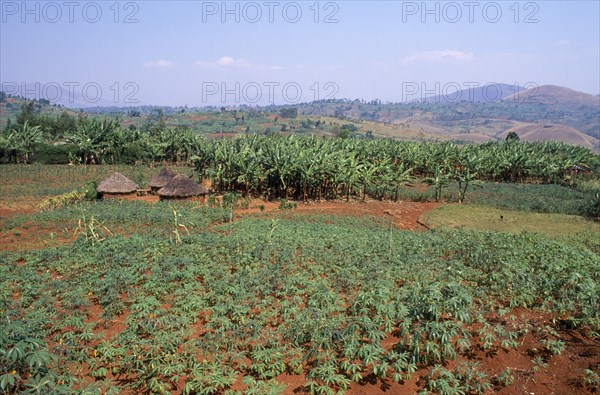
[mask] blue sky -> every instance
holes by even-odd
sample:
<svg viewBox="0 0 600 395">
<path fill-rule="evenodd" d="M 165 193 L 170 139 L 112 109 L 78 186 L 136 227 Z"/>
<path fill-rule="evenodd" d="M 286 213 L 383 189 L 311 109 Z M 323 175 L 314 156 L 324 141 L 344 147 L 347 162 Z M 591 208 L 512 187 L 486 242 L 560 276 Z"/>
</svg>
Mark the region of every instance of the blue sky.
<svg viewBox="0 0 600 395">
<path fill-rule="evenodd" d="M 169 1 L 28 2 L 0 0 L 0 81 L 6 91 L 31 90 L 30 95 L 57 97 L 56 85 L 62 87 L 61 99 L 64 104 L 70 88 L 76 100 L 105 105 L 134 105 L 136 101 L 143 104 L 200 106 L 204 105 L 290 103 L 328 97 L 391 101 L 400 101 L 434 93 L 449 93 L 457 88 L 494 83 L 541 85 L 548 84 L 561 85 L 592 94 L 600 94 L 600 1 L 473 2 L 349 1 L 259 1 L 253 2 Z"/>
</svg>

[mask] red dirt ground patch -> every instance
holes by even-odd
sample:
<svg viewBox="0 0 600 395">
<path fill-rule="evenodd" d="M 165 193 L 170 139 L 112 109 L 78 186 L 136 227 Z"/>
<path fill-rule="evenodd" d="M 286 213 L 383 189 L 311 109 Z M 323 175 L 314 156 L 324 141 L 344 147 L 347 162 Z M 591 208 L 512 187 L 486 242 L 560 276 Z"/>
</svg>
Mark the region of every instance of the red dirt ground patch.
<svg viewBox="0 0 600 395">
<path fill-rule="evenodd" d="M 292 212 L 304 214 L 335 215 L 361 217 L 367 216 L 384 218 L 388 220 L 391 219 L 396 227 L 407 230 L 422 230 L 426 229 L 419 221 L 420 216 L 425 212 L 438 207 L 438 203 L 425 203 L 406 201 L 393 202 L 373 200 L 367 200 L 365 203 L 352 200 L 348 202 L 338 201 L 311 202 L 307 204 L 301 202 L 297 202 L 297 208 Z M 266 202 L 259 200 L 254 200 L 250 204 L 248 209 L 239 209 L 235 210 L 236 215 L 256 214 L 262 212 L 266 213 L 281 212 L 285 212 L 278 209 L 278 203 L 274 202 Z M 260 211 L 260 206 L 264 206 L 264 211 Z"/>
<path fill-rule="evenodd" d="M 17 252 L 50 247 L 69 243 L 74 241 L 73 232 L 66 229 L 53 226 L 42 226 L 28 222 L 21 226 L 2 232 L 0 246 L 0 251 L 12 251 Z"/>
</svg>

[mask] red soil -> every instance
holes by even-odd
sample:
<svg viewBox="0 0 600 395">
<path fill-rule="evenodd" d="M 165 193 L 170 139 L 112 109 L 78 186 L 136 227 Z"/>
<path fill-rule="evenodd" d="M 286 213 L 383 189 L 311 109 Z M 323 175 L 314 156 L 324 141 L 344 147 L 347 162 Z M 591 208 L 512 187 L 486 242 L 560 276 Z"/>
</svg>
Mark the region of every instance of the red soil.
<svg viewBox="0 0 600 395">
<path fill-rule="evenodd" d="M 292 212 L 322 215 L 336 215 L 362 217 L 368 216 L 384 218 L 387 220 L 391 219 L 394 225 L 400 229 L 411 230 L 423 230 L 426 228 L 419 223 L 419 219 L 422 214 L 437 207 L 438 203 L 422 203 L 406 201 L 392 202 L 388 201 L 368 200 L 365 203 L 352 200 L 348 202 L 342 201 L 334 201 L 312 202 L 306 204 L 302 202 L 297 202 L 297 208 Z M 248 209 L 239 209 L 234 211 L 240 215 L 261 213 L 260 206 L 264 206 L 264 213 L 283 212 L 278 209 L 278 203 L 274 202 L 264 202 L 260 200 L 253 200 Z"/>
</svg>

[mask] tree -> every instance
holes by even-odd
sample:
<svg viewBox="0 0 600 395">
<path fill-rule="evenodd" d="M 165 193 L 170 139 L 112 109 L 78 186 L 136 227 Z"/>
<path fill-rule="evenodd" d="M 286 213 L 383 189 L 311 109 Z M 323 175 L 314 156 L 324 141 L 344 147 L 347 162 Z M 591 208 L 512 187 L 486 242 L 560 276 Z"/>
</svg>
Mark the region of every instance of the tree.
<svg viewBox="0 0 600 395">
<path fill-rule="evenodd" d="M 68 133 L 65 137 L 67 141 L 71 142 L 79 147 L 79 154 L 83 164 L 94 164 L 100 161 L 105 154 L 113 156 L 116 151 L 117 147 L 121 142 L 115 137 L 114 133 L 118 126 L 118 122 L 105 120 L 101 121 L 92 120 L 92 121 L 81 120 L 76 130 Z"/>
<path fill-rule="evenodd" d="M 348 129 L 340 128 L 342 129 L 339 129 L 335 130 L 335 136 L 338 138 L 342 139 L 346 139 L 350 137 L 351 133 Z"/>
<path fill-rule="evenodd" d="M 296 108 L 284 108 L 280 110 L 280 116 L 283 118 L 297 118 L 298 113 L 298 109 Z"/>
<path fill-rule="evenodd" d="M 3 154 L 8 156 L 9 160 L 14 160 L 15 164 L 18 163 L 19 155 L 21 148 L 21 142 L 17 134 L 11 130 L 4 135 L 6 136 L 0 136 L 0 150 Z"/>
<path fill-rule="evenodd" d="M 34 101 L 30 101 L 22 105 L 20 113 L 17 115 L 16 122 L 19 125 L 23 125 L 27 121 L 35 121 L 37 111 L 35 105 Z"/>
<path fill-rule="evenodd" d="M 8 137 L 7 147 L 9 151 L 14 151 L 16 163 L 19 163 L 19 155 L 21 155 L 21 160 L 25 163 L 29 163 L 29 156 L 32 151 L 32 145 L 43 142 L 43 136 L 41 128 L 38 126 L 31 126 L 28 120 L 26 120 L 21 128 L 22 129 L 13 129 L 9 132 Z"/>
<path fill-rule="evenodd" d="M 470 185 L 481 186 L 478 180 L 477 181 L 478 173 L 474 170 L 476 170 L 475 159 L 474 157 L 468 157 L 454 170 L 454 179 L 458 181 L 458 189 L 459 197 L 458 199 L 460 203 L 463 203 L 468 189 Z"/>
<path fill-rule="evenodd" d="M 434 176 L 425 179 L 424 181 L 428 184 L 434 186 L 435 190 L 435 199 L 438 203 L 441 199 L 443 190 L 446 187 L 450 180 L 449 176 L 442 167 L 436 167 L 434 171 Z"/>
<path fill-rule="evenodd" d="M 505 139 L 506 142 L 516 142 L 520 141 L 520 137 L 519 136 L 516 132 L 512 131 L 510 132 L 509 132 Z"/>
<path fill-rule="evenodd" d="M 391 184 L 395 187 L 394 197 L 394 201 L 397 202 L 398 200 L 400 187 L 410 182 L 411 178 L 410 174 L 412 169 L 405 169 L 403 164 L 399 164 L 396 168 L 392 170 L 391 179 Z"/>
</svg>

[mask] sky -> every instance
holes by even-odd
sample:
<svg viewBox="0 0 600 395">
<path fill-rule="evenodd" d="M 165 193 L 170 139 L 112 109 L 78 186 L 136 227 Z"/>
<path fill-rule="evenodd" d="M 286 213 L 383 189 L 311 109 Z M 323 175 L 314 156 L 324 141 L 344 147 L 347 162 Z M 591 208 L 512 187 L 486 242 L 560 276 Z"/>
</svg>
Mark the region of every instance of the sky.
<svg viewBox="0 0 600 395">
<path fill-rule="evenodd" d="M 291 104 L 319 99 L 340 98 L 402 102 L 487 84 L 501 83 L 530 87 L 553 84 L 593 94 L 600 94 L 600 1 L 460 1 L 452 2 L 392 1 L 121 1 L 0 1 L 0 85 L 5 92 L 54 101 L 73 106 L 112 105 L 120 106 L 153 105 L 185 106 Z"/>
</svg>

